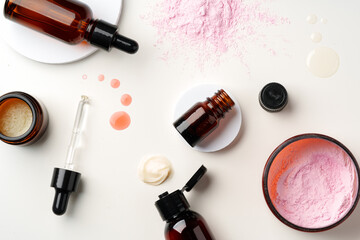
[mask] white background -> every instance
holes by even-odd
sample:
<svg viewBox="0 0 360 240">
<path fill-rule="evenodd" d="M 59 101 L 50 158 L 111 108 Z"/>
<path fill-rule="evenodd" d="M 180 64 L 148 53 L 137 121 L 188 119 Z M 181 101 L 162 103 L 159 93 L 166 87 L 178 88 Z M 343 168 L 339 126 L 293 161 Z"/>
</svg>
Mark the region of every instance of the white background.
<svg viewBox="0 0 360 240">
<path fill-rule="evenodd" d="M 123 13 L 120 20 L 120 32 L 137 40 L 140 46 L 139 53 L 131 56 L 115 50 L 109 53 L 101 51 L 82 61 L 63 65 L 47 65 L 27 59 L 10 49 L 4 41 L 0 39 L 1 94 L 16 90 L 25 91 L 39 98 L 46 106 L 50 115 L 50 125 L 45 137 L 35 145 L 22 147 L 0 144 L 0 237 L 5 240 L 12 239 L 97 239 L 149 239 L 154 240 L 163 239 L 164 225 L 154 206 L 157 196 L 166 190 L 171 191 L 181 188 L 202 163 L 208 168 L 207 178 L 187 195 L 192 208 L 203 215 L 217 240 L 264 239 L 293 239 L 353 240 L 360 238 L 360 207 L 342 224 L 334 229 L 321 233 L 303 233 L 286 227 L 274 217 L 264 201 L 261 184 L 263 168 L 268 157 L 275 147 L 291 136 L 307 132 L 317 132 L 336 138 L 344 144 L 360 159 L 359 133 L 360 129 L 359 99 L 360 27 L 360 3 L 356 0 L 342 1 L 312 0 L 296 1 L 280 0 L 268 3 L 272 11 L 280 15 L 289 17 L 291 24 L 271 29 L 266 33 L 277 49 L 284 49 L 274 57 L 263 48 L 249 46 L 246 61 L 249 68 L 245 68 L 240 58 L 230 56 L 216 66 L 199 70 L 195 61 L 184 62 L 176 59 L 168 62 L 160 60 L 161 51 L 153 46 L 157 39 L 156 30 L 139 16 L 149 11 L 149 5 L 156 3 L 150 0 L 126 1 L 123 6 Z M 231 89 L 241 106 L 243 117 L 242 130 L 233 144 L 220 152 L 212 153 L 197 152 L 186 145 L 172 127 L 173 108 L 182 92 L 198 83 L 214 83 Z M 54 191 L 49 185 L 54 167 L 63 167 L 78 102 L 82 94 L 88 95 L 92 100 L 81 148 L 77 155 L 77 170 L 83 173 L 80 192 L 72 196 L 66 215 L 59 217 L 54 215 L 51 210 Z M 136 173 L 138 163 L 143 156 L 151 153 L 167 155 L 173 165 L 174 173 L 163 185 L 156 187 L 147 185 L 138 180 Z M 336 75 L 328 79 L 318 79 L 307 71 L 305 63 L 307 54 L 318 44 L 333 48 L 340 55 L 340 67 Z M 289 95 L 289 105 L 281 113 L 267 113 L 259 106 L 257 97 L 261 88 L 270 81 L 280 82 L 287 88 Z M 128 112 L 133 120 L 128 130 L 118 132 L 111 128 L 108 122 L 112 113 L 121 110 Z M 311 12 L 329 19 L 327 24 L 310 25 L 304 20 Z M 128 107 L 121 106 L 120 97 L 124 92 L 133 95 L 133 103 Z M 323 33 L 323 41 L 319 44 L 312 43 L 309 36 L 315 31 Z M 117 77 L 121 82 L 120 89 L 111 89 L 108 81 Z M 96 81 L 99 74 L 105 74 L 105 82 Z M 290 40 L 285 43 L 281 40 L 282 36 Z M 82 79 L 83 74 L 89 75 L 87 80 Z"/>
</svg>

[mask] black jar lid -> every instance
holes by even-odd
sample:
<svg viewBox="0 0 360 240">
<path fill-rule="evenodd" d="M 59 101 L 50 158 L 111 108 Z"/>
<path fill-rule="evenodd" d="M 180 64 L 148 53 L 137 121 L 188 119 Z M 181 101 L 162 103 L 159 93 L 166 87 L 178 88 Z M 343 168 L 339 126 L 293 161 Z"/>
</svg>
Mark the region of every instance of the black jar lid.
<svg viewBox="0 0 360 240">
<path fill-rule="evenodd" d="M 287 105 L 288 99 L 288 95 L 286 90 L 281 84 L 274 82 L 273 82 L 264 86 L 259 95 L 259 102 L 262 108 L 267 111 L 270 112 L 276 112 L 280 111 Z"/>
</svg>

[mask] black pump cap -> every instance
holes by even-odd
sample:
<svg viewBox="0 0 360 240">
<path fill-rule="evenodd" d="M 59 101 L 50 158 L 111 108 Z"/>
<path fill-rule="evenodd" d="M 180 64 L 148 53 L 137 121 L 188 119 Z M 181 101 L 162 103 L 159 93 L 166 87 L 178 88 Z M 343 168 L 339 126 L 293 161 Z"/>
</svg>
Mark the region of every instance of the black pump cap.
<svg viewBox="0 0 360 240">
<path fill-rule="evenodd" d="M 192 189 L 205 173 L 207 170 L 203 164 L 200 168 L 192 177 L 186 184 L 181 191 L 177 190 L 170 194 L 167 191 L 159 196 L 159 200 L 154 203 L 162 219 L 165 221 L 175 218 L 181 213 L 188 210 L 190 206 L 188 202 L 183 193 L 184 190 L 188 192 Z"/>
<path fill-rule="evenodd" d="M 52 209 L 55 214 L 58 215 L 63 215 L 66 211 L 69 198 L 71 193 L 76 191 L 80 180 L 81 174 L 77 172 L 65 169 L 59 168 L 54 168 L 51 184 L 52 185 L 50 186 L 55 188 L 55 195 Z"/>
<path fill-rule="evenodd" d="M 264 86 L 259 95 L 259 100 L 261 107 L 265 110 L 269 112 L 276 112 L 280 111 L 287 105 L 288 99 L 288 95 L 286 90 L 282 85 L 278 83 L 273 82 Z"/>
<path fill-rule="evenodd" d="M 96 20 L 89 40 L 90 43 L 105 50 L 110 51 L 112 47 L 119 49 L 128 53 L 133 54 L 137 52 L 139 47 L 137 42 L 133 40 L 123 36 L 117 33 L 117 26 L 113 25 L 102 20 Z"/>
</svg>

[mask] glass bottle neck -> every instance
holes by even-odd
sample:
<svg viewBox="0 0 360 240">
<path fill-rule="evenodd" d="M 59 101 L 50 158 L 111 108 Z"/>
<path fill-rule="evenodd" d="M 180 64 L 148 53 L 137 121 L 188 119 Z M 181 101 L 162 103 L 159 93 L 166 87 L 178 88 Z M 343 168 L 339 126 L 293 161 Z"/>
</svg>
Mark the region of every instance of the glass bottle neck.
<svg viewBox="0 0 360 240">
<path fill-rule="evenodd" d="M 234 102 L 226 92 L 222 89 L 215 93 L 215 95 L 210 98 L 207 98 L 207 101 L 205 101 L 206 104 L 213 113 L 214 113 L 215 117 L 219 118 L 223 118 L 226 112 L 228 112 L 235 104 Z"/>
<path fill-rule="evenodd" d="M 168 223 L 175 222 L 176 222 L 183 219 L 187 219 L 194 218 L 195 214 L 196 213 L 189 209 L 186 209 L 175 216 L 165 221 Z"/>
<path fill-rule="evenodd" d="M 91 19 L 88 25 L 85 33 L 84 38 L 87 41 L 89 41 L 91 36 L 94 29 L 95 24 L 97 20 Z"/>
</svg>

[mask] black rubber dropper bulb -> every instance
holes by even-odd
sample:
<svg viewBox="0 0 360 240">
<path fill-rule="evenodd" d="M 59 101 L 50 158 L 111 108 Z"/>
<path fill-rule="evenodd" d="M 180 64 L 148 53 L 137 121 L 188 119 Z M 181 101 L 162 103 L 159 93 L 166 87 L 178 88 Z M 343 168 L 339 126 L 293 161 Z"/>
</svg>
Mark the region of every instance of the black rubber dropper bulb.
<svg viewBox="0 0 360 240">
<path fill-rule="evenodd" d="M 117 26 L 111 24 L 102 20 L 96 20 L 93 25 L 89 38 L 89 42 L 94 45 L 105 50 L 110 51 L 113 46 L 118 49 L 126 52 L 132 54 L 136 53 L 138 51 L 139 47 L 137 42 L 122 35 L 118 34 L 117 30 Z"/>
<path fill-rule="evenodd" d="M 53 174 L 51 182 L 51 187 L 55 187 L 55 195 L 53 203 L 52 210 L 56 215 L 63 215 L 66 211 L 69 200 L 71 193 L 76 191 L 78 187 L 80 180 L 81 174 L 77 172 L 72 170 L 74 166 L 73 163 L 75 152 L 79 142 L 79 138 L 81 133 L 84 116 L 84 106 L 89 100 L 87 96 L 83 96 L 79 103 L 76 115 L 75 122 L 72 133 L 70 144 L 68 148 L 67 156 L 65 166 L 64 168 L 54 168 Z"/>
<path fill-rule="evenodd" d="M 80 180 L 81 174 L 77 172 L 65 169 L 59 168 L 55 168 L 53 174 L 52 180 L 51 183 L 51 187 L 55 187 L 55 195 L 52 208 L 53 212 L 57 215 L 63 215 L 66 211 L 68 203 L 70 196 L 71 193 L 76 191 L 78 187 Z"/>
</svg>

